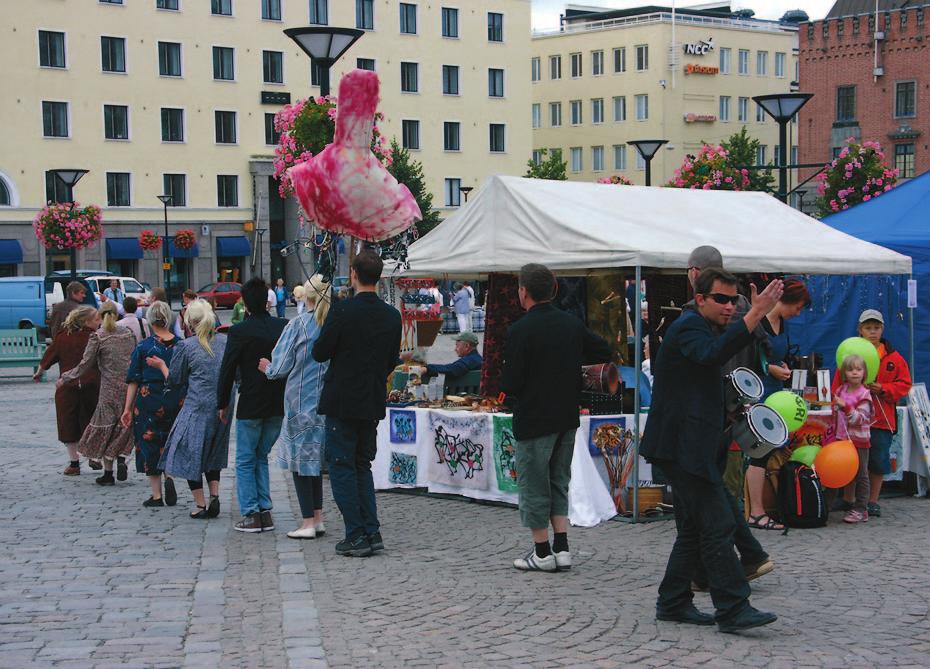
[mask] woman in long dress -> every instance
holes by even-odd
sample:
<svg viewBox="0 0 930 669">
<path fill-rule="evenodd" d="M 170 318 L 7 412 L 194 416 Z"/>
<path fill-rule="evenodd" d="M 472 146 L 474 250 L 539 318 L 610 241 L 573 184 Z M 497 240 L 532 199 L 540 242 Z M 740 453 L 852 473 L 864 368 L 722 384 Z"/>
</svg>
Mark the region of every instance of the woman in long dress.
<svg viewBox="0 0 930 669">
<path fill-rule="evenodd" d="M 113 473 L 114 459 L 119 461 L 118 477 L 122 482 L 127 476 L 125 458 L 132 450 L 132 433 L 120 423 L 120 415 L 126 391 L 125 378 L 135 341 L 134 336 L 130 330 L 116 325 L 119 315 L 114 303 L 110 300 L 98 310 L 97 315 L 101 323 L 100 328 L 90 335 L 80 363 L 61 376 L 56 384 L 58 389 L 81 378 L 95 366 L 100 376 L 97 406 L 95 411 L 76 446 L 78 452 L 93 460 L 103 460 L 104 474 L 96 479 L 96 483 L 103 486 L 111 486 L 115 484 Z"/>
<path fill-rule="evenodd" d="M 169 475 L 187 480 L 197 508 L 189 514 L 194 519 L 214 518 L 220 513 L 219 493 L 220 471 L 227 467 L 230 425 L 219 421 L 217 407 L 217 388 L 220 366 L 226 346 L 226 335 L 215 334 L 215 318 L 213 309 L 206 300 L 196 299 L 187 305 L 184 317 L 185 327 L 195 335 L 177 343 L 169 366 L 160 358 L 149 358 L 149 364 L 163 373 L 169 392 L 186 387 L 186 395 L 169 434 L 160 466 Z M 208 506 L 204 497 L 203 484 L 204 476 L 209 487 L 210 501 Z"/>
<path fill-rule="evenodd" d="M 96 367 L 90 367 L 81 377 L 56 389 L 55 394 L 56 420 L 59 439 L 67 449 L 70 460 L 69 465 L 64 471 L 65 476 L 76 476 L 80 474 L 80 457 L 76 446 L 96 409 L 99 389 L 99 373 Z M 82 358 L 90 337 L 99 325 L 96 309 L 83 305 L 71 311 L 61 329 L 45 352 L 33 377 L 36 382 L 40 381 L 46 370 L 58 363 L 60 375 L 77 366 Z"/>
<path fill-rule="evenodd" d="M 331 288 L 318 273 L 304 284 L 306 310 L 288 323 L 274 348 L 271 361 L 262 358 L 258 367 L 270 380 L 287 378 L 285 390 L 285 412 L 279 440 L 278 461 L 280 467 L 291 471 L 303 519 L 301 527 L 288 533 L 288 537 L 296 539 L 312 539 L 325 533 L 322 512 L 322 487 L 321 464 L 323 441 L 325 433 L 324 419 L 316 411 L 328 363 L 317 363 L 310 353 L 328 314 L 331 301 Z"/>
</svg>

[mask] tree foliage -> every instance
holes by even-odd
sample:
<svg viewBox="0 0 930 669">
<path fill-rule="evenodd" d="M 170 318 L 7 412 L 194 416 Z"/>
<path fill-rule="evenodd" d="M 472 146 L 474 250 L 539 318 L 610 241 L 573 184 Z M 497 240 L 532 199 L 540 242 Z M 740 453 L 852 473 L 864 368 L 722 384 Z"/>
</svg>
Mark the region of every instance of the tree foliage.
<svg viewBox="0 0 930 669">
<path fill-rule="evenodd" d="M 740 168 L 756 165 L 758 153 L 761 143 L 759 139 L 751 137 L 748 133 L 745 124 L 739 132 L 732 135 L 720 145 L 728 152 L 728 162 L 732 165 Z M 773 192 L 775 180 L 771 169 L 749 170 L 748 174 L 749 184 L 742 190 Z"/>
<path fill-rule="evenodd" d="M 561 150 L 556 150 L 550 155 L 548 149 L 540 149 L 541 158 L 539 164 L 531 159 L 527 161 L 528 170 L 524 176 L 527 178 L 531 178 L 555 180 L 567 180 L 566 173 L 567 162 L 562 160 L 562 154 Z"/>
<path fill-rule="evenodd" d="M 441 221 L 439 212 L 432 209 L 433 194 L 427 189 L 421 162 L 411 159 L 409 151 L 399 145 L 396 139 L 392 139 L 390 146 L 391 163 L 386 167 L 399 183 L 404 184 L 410 191 L 420 208 L 423 219 L 416 224 L 418 235 L 423 236 L 437 226 Z"/>
</svg>

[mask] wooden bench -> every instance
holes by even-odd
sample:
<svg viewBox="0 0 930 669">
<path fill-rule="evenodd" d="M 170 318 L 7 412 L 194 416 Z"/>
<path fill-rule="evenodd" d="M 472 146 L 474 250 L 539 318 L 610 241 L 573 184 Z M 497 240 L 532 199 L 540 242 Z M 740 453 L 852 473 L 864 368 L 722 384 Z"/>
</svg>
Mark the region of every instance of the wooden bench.
<svg viewBox="0 0 930 669">
<path fill-rule="evenodd" d="M 32 367 L 34 372 L 38 370 L 38 365 L 45 351 L 45 344 L 39 341 L 37 329 L 24 329 L 0 330 L 0 368 Z"/>
</svg>

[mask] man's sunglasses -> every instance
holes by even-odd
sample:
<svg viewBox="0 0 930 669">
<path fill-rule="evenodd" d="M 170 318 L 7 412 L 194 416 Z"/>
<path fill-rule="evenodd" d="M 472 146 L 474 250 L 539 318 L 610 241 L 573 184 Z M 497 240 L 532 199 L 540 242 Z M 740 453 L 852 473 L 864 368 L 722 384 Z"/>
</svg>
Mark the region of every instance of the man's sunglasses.
<svg viewBox="0 0 930 669">
<path fill-rule="evenodd" d="M 718 293 L 709 293 L 704 296 L 711 299 L 718 304 L 723 305 L 728 303 L 735 306 L 739 300 L 740 295 L 729 295 Z"/>
</svg>

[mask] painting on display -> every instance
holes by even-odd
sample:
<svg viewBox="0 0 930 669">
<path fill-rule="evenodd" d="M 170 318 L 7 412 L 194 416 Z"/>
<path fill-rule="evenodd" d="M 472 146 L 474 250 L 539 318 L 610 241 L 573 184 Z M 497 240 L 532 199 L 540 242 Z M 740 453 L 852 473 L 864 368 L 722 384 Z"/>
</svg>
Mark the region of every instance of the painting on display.
<svg viewBox="0 0 930 669">
<path fill-rule="evenodd" d="M 930 398 L 928 398 L 927 389 L 925 383 L 915 383 L 908 393 L 908 405 L 910 409 L 911 419 L 915 440 L 920 446 L 923 457 L 929 468 L 930 466 Z"/>
<path fill-rule="evenodd" d="M 517 486 L 516 453 L 516 441 L 513 435 L 512 422 L 512 416 L 493 416 L 493 453 L 498 489 L 503 492 L 516 493 L 518 490 Z"/>
<path fill-rule="evenodd" d="M 389 472 L 389 480 L 392 484 L 401 485 L 416 485 L 417 481 L 417 456 L 392 451 Z"/>
<path fill-rule="evenodd" d="M 402 444 L 411 444 L 416 443 L 416 412 L 408 410 L 398 410 L 392 409 L 390 412 L 390 439 L 391 443 Z"/>
<path fill-rule="evenodd" d="M 479 490 L 487 490 L 489 486 L 488 470 L 485 461 L 491 437 L 490 430 L 490 422 L 486 417 L 476 416 L 452 416 L 431 411 L 429 419 L 430 430 L 433 436 L 434 454 L 428 467 L 429 481 L 433 483 Z"/>
</svg>

